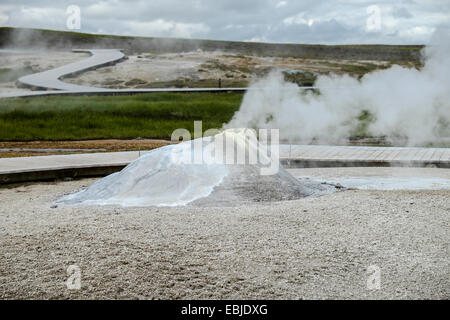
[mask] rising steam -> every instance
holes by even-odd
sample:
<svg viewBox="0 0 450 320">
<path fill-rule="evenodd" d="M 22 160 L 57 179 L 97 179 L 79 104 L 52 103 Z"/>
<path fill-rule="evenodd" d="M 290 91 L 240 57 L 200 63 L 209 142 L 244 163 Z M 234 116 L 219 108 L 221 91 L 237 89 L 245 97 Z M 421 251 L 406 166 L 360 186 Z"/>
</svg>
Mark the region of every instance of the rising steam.
<svg viewBox="0 0 450 320">
<path fill-rule="evenodd" d="M 385 136 L 393 142 L 399 137 L 407 138 L 408 144 L 413 145 L 434 142 L 441 136 L 448 134 L 450 118 L 450 31 L 440 30 L 434 34 L 431 45 L 423 50 L 424 67 L 420 70 L 406 68 L 396 65 L 388 69 L 369 73 L 359 80 L 346 75 L 342 76 L 334 75 L 318 77 L 315 85 L 320 91 L 319 95 L 312 92 L 302 92 L 295 84 L 285 82 L 280 73 L 272 73 L 267 78 L 257 81 L 246 94 L 239 110 L 225 127 L 279 128 L 281 139 L 306 141 L 317 140 L 327 143 L 332 143 L 351 136 L 358 125 L 358 117 L 367 110 L 373 118 L 367 129 L 370 134 L 376 136 Z"/>
</svg>

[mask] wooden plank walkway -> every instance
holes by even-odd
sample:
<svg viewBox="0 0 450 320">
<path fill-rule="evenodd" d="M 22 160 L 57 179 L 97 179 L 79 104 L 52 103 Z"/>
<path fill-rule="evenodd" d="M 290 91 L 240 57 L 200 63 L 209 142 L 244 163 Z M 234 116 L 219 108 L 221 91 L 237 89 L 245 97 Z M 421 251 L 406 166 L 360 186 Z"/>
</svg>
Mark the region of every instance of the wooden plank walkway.
<svg viewBox="0 0 450 320">
<path fill-rule="evenodd" d="M 280 145 L 280 161 L 286 167 L 323 167 L 362 166 L 366 167 L 377 166 L 399 166 L 422 167 L 431 165 L 442 168 L 450 168 L 450 148 L 409 148 L 387 147 L 339 146 L 293 145 Z M 101 176 L 120 170 L 125 166 L 139 157 L 139 152 L 116 152 L 114 153 L 98 153 L 12 158 L 6 158 L 0 159 L 0 183 L 7 183 L 82 176 Z"/>
<path fill-rule="evenodd" d="M 25 86 L 38 88 L 64 90 L 71 91 L 75 90 L 94 91 L 100 89 L 93 87 L 76 85 L 59 80 L 63 77 L 72 74 L 81 73 L 79 72 L 120 61 L 126 56 L 118 50 L 114 49 L 81 49 L 72 51 L 77 52 L 90 52 L 92 55 L 88 58 L 65 65 L 60 67 L 45 71 L 23 76 L 17 80 Z"/>
<path fill-rule="evenodd" d="M 424 148 L 402 147 L 376 147 L 354 146 L 327 146 L 305 145 L 280 145 L 280 152 L 281 158 L 313 160 L 315 159 L 320 160 L 328 159 L 329 160 L 361 160 L 384 161 L 420 161 L 432 163 L 442 161 L 450 161 L 450 148 Z"/>
</svg>

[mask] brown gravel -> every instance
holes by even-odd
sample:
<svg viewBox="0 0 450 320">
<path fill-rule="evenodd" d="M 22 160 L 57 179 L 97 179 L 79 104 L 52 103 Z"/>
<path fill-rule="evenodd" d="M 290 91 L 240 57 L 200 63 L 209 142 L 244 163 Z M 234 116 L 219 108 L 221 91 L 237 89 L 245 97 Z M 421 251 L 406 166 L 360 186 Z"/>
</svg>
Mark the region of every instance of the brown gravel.
<svg viewBox="0 0 450 320">
<path fill-rule="evenodd" d="M 110 152 L 125 151 L 148 150 L 154 149 L 172 143 L 171 141 L 155 139 L 134 139 L 130 140 L 108 139 L 102 140 L 65 141 L 41 141 L 19 142 L 0 142 L 0 154 L 0 158 L 19 157 L 54 155 L 62 154 L 85 153 L 90 152 L 86 149 L 92 149 L 92 152 Z M 60 150 L 50 151 L 45 149 L 80 149 L 79 152 L 71 150 L 69 151 Z M 6 151 L 1 149 L 17 149 L 17 147 L 24 150 L 20 150 Z M 42 149 L 44 150 L 34 150 L 36 149 Z"/>
</svg>

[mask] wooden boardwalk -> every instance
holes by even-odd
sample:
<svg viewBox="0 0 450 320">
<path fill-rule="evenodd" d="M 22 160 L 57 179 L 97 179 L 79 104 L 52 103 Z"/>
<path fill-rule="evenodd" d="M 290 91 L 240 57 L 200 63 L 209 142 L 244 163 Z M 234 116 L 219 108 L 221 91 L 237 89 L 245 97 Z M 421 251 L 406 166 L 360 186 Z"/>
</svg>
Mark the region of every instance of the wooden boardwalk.
<svg viewBox="0 0 450 320">
<path fill-rule="evenodd" d="M 375 147 L 353 146 L 328 146 L 306 145 L 282 145 L 280 148 L 280 155 L 282 159 L 288 159 L 298 161 L 304 160 L 307 161 L 322 161 L 357 162 L 367 162 L 393 164 L 399 164 L 403 163 L 406 165 L 409 163 L 423 164 L 423 166 L 430 164 L 441 165 L 446 167 L 450 161 L 450 148 L 431 148 L 399 147 Z"/>
<path fill-rule="evenodd" d="M 362 167 L 383 166 L 404 166 L 417 167 L 434 166 L 442 168 L 450 168 L 450 148 L 408 148 L 386 147 L 338 146 L 294 145 L 280 145 L 280 157 L 282 165 L 286 167 L 329 167 L 358 166 Z M 118 152 L 114 153 L 98 153 L 11 158 L 0 159 L 0 183 L 7 183 L 82 176 L 101 176 L 120 170 L 125 166 L 139 157 L 139 152 Z"/>
<path fill-rule="evenodd" d="M 119 50 L 115 49 L 78 49 L 73 52 L 89 52 L 93 55 L 83 60 L 78 61 L 49 70 L 24 76 L 17 80 L 25 86 L 39 90 L 35 90 L 27 92 L 10 92 L 0 93 L 0 98 L 21 97 L 46 96 L 55 95 L 84 95 L 88 94 L 101 95 L 111 95 L 148 93 L 165 92 L 245 92 L 249 88 L 144 88 L 138 89 L 134 88 L 122 89 L 113 89 L 96 87 L 84 86 L 68 83 L 61 80 L 64 77 L 80 73 L 88 70 L 92 70 L 99 67 L 116 63 L 126 59 L 125 55 Z M 304 89 L 312 89 L 312 87 L 300 87 Z"/>
</svg>

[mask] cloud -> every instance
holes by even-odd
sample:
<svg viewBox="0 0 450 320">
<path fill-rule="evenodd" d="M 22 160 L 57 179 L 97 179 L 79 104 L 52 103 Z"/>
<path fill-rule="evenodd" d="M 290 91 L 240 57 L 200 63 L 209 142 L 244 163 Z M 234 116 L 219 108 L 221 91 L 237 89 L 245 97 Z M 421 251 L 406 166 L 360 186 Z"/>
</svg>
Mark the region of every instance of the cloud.
<svg viewBox="0 0 450 320">
<path fill-rule="evenodd" d="M 46 8 L 26 6 L 21 7 L 16 9 L 9 9 L 9 15 L 8 24 L 15 26 L 27 27 L 32 28 L 44 28 L 57 29 L 66 26 L 66 22 L 67 16 L 65 11 L 67 7 L 57 8 Z"/>
<path fill-rule="evenodd" d="M 67 15 L 65 11 L 68 5 L 76 4 L 81 7 L 82 32 L 88 32 L 127 35 L 202 38 L 225 40 L 247 40 L 277 42 L 338 43 L 389 43 L 394 44 L 425 43 L 433 31 L 439 26 L 450 28 L 450 2 L 446 0 L 405 0 L 401 1 L 385 0 L 376 2 L 380 9 L 381 28 L 375 32 L 367 32 L 366 27 L 368 16 L 366 8 L 374 2 L 358 0 L 340 0 L 328 1 L 306 0 L 299 1 L 277 0 L 151 0 L 103 0 L 97 1 L 79 0 L 75 2 L 71 0 L 54 1 L 48 0 L 3 0 L 0 9 L 0 24 L 9 26 L 43 28 L 65 30 Z"/>
<path fill-rule="evenodd" d="M 0 25 L 4 25 L 8 22 L 9 18 L 9 16 L 1 12 L 0 13 Z"/>
<path fill-rule="evenodd" d="M 305 12 L 301 12 L 294 15 L 283 19 L 283 23 L 286 25 L 299 24 L 305 24 L 311 26 L 314 20 L 310 18 L 309 19 L 304 16 L 306 16 Z"/>
<path fill-rule="evenodd" d="M 200 35 L 205 34 L 209 32 L 209 28 L 207 25 L 200 23 L 180 23 L 172 21 L 167 21 L 163 19 L 158 19 L 153 21 L 147 22 L 136 22 L 132 21 L 125 24 L 125 33 L 129 33 L 130 35 L 147 36 L 175 37 L 186 38 L 190 38 L 194 35 Z"/>
<path fill-rule="evenodd" d="M 277 3 L 275 7 L 278 8 L 280 8 L 287 5 L 287 2 L 285 1 L 281 1 Z"/>
<path fill-rule="evenodd" d="M 408 19 L 413 17 L 413 15 L 404 7 L 396 7 L 398 8 L 394 8 L 392 13 L 394 18 L 404 18 Z"/>
</svg>

